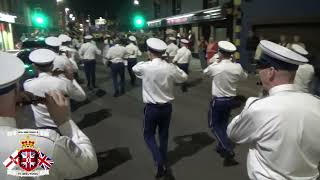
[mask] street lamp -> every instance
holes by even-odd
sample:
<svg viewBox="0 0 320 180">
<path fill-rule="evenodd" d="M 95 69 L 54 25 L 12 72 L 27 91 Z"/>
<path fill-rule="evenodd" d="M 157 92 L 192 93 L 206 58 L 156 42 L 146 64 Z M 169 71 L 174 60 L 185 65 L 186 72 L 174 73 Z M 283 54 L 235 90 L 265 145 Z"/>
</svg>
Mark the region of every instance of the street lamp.
<svg viewBox="0 0 320 180">
<path fill-rule="evenodd" d="M 139 0 L 134 0 L 134 5 L 139 5 L 140 4 Z"/>
<path fill-rule="evenodd" d="M 68 13 L 70 9 L 69 8 L 65 8 L 65 13 L 67 14 Z"/>
<path fill-rule="evenodd" d="M 56 0 L 58 4 L 59 3 L 64 1 L 63 0 Z"/>
</svg>

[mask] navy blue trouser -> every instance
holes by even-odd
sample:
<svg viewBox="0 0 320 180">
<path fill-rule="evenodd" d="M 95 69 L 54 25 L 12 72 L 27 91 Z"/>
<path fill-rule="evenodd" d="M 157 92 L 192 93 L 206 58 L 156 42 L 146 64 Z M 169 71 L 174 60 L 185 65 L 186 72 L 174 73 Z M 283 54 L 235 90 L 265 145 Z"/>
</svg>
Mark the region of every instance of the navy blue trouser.
<svg viewBox="0 0 320 180">
<path fill-rule="evenodd" d="M 88 87 L 91 86 L 91 83 L 94 87 L 96 84 L 95 85 L 96 77 L 96 60 L 84 60 L 84 69 L 86 76 L 87 81 L 87 85 Z"/>
<path fill-rule="evenodd" d="M 171 119 L 172 108 L 172 104 L 168 103 L 166 104 L 161 105 L 153 104 L 146 104 L 144 111 L 145 118 L 144 119 L 144 139 L 148 147 L 152 154 L 154 160 L 157 166 L 160 166 L 164 164 L 167 159 L 168 140 L 169 132 L 169 127 Z M 158 130 L 159 142 L 159 148 L 158 146 L 155 138 L 156 130 L 157 128 Z"/>
<path fill-rule="evenodd" d="M 130 76 L 131 80 L 131 84 L 134 84 L 136 80 L 136 77 L 132 69 L 134 65 L 135 66 L 137 63 L 137 58 L 129 58 L 128 61 L 128 67 L 127 65 L 128 72 Z"/>
<path fill-rule="evenodd" d="M 185 63 L 187 64 L 177 64 L 177 66 L 187 74 L 189 74 L 189 63 Z"/>
<path fill-rule="evenodd" d="M 218 97 L 220 98 L 215 97 L 210 103 L 208 118 L 209 122 L 209 127 L 217 139 L 219 143 L 217 149 L 220 153 L 221 152 L 224 157 L 232 157 L 234 156 L 233 147 L 230 140 L 229 139 L 226 132 L 228 124 L 228 122 L 231 111 L 235 106 L 235 102 L 234 97 Z"/>
<path fill-rule="evenodd" d="M 189 74 L 189 63 L 185 63 L 187 64 L 177 64 L 177 66 L 187 74 Z M 181 87 L 182 91 L 186 91 L 187 89 L 187 85 L 184 81 L 184 83 L 182 83 Z"/>
<path fill-rule="evenodd" d="M 110 68 L 111 68 L 112 78 L 113 82 L 114 90 L 115 93 L 119 92 L 120 89 L 122 93 L 123 92 L 125 91 L 125 67 L 124 63 L 111 63 Z M 120 84 L 118 81 L 118 75 L 120 78 Z"/>
</svg>

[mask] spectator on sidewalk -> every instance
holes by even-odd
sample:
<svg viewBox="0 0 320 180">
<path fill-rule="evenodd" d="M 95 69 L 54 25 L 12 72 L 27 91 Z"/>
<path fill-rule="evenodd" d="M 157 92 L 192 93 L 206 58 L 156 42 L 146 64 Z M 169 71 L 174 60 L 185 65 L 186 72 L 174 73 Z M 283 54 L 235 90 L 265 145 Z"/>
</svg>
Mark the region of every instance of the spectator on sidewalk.
<svg viewBox="0 0 320 180">
<path fill-rule="evenodd" d="M 209 64 L 209 60 L 218 52 L 218 43 L 214 41 L 214 39 L 215 38 L 211 37 L 210 36 L 209 41 L 206 51 L 207 64 Z"/>
</svg>

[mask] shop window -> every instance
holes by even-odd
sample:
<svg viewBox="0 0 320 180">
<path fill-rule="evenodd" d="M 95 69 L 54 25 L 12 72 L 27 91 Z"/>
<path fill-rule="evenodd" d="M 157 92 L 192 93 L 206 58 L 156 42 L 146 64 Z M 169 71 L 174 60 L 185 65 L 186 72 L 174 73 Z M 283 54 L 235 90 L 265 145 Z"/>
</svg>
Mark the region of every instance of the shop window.
<svg viewBox="0 0 320 180">
<path fill-rule="evenodd" d="M 203 3 L 204 7 L 202 8 L 206 9 L 218 6 L 219 4 L 219 0 L 203 0 Z"/>
<path fill-rule="evenodd" d="M 174 15 L 182 13 L 181 12 L 181 0 L 172 0 L 172 14 Z"/>
<path fill-rule="evenodd" d="M 155 18 L 159 18 L 160 16 L 160 1 L 159 0 L 155 0 L 154 3 L 154 16 Z"/>
</svg>

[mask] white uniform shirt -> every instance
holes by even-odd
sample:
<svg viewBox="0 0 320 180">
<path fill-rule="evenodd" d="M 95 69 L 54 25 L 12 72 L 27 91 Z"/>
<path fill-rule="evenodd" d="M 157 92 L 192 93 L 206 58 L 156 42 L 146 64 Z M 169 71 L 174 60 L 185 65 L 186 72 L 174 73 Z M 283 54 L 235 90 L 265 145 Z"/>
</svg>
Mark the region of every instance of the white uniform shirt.
<svg viewBox="0 0 320 180">
<path fill-rule="evenodd" d="M 130 43 L 130 44 L 126 46 L 126 50 L 128 54 L 127 53 L 127 58 L 137 58 L 137 56 L 141 56 L 142 54 L 138 47 L 132 43 Z"/>
<path fill-rule="evenodd" d="M 156 58 L 151 61 L 145 62 L 140 62 L 132 68 L 138 78 L 141 78 L 143 82 L 143 103 L 161 104 L 169 102 L 174 100 L 173 89 L 175 83 L 181 83 L 187 80 L 188 77 L 186 73 L 173 64 L 167 62 L 159 58 Z"/>
<path fill-rule="evenodd" d="M 27 80 L 24 84 L 24 90 L 33 94 L 40 97 L 45 97 L 45 93 L 47 93 L 50 91 L 54 90 L 58 90 L 62 91 L 62 93 L 77 101 L 82 101 L 86 99 L 86 95 L 82 88 L 81 87 L 75 80 L 71 81 L 65 78 L 61 77 L 54 77 L 46 73 L 40 73 L 38 78 L 30 79 L 32 80 Z M 37 104 L 39 105 L 31 105 L 33 111 L 36 124 L 37 127 L 43 127 L 47 126 L 52 127 L 56 127 L 55 123 L 53 121 L 50 116 L 48 111 L 46 105 L 42 104 Z"/>
<path fill-rule="evenodd" d="M 78 39 L 72 39 L 72 47 L 78 49 L 81 47 L 81 44 Z"/>
<path fill-rule="evenodd" d="M 270 96 L 261 99 L 253 98 L 249 98 L 244 109 L 241 114 L 235 117 L 229 125 L 227 132 L 229 137 L 236 143 L 249 143 L 250 145 L 247 161 L 247 168 L 250 179 L 259 180 L 271 180 L 269 179 L 284 180 L 290 179 L 295 180 L 316 180 L 319 173 L 317 168 L 320 160 L 320 145 L 319 141 L 320 133 L 319 126 L 320 128 L 320 100 L 307 93 L 302 93 L 296 89 L 294 85 L 289 84 L 274 87 L 269 92 Z"/>
<path fill-rule="evenodd" d="M 77 64 L 78 58 L 79 60 L 79 55 L 77 50 L 73 48 L 67 47 L 64 48 L 66 49 L 68 54 L 69 54 L 69 57 L 67 57 L 67 55 L 65 53 L 63 54 L 70 62 L 74 71 L 78 71 L 79 69 L 78 65 Z"/>
<path fill-rule="evenodd" d="M 206 68 L 203 72 L 207 75 L 213 78 L 212 83 L 212 95 L 218 97 L 232 97 L 237 95 L 237 88 L 239 81 L 244 80 L 246 79 L 248 75 L 247 74 L 243 69 L 240 64 L 231 62 L 231 58 L 227 60 L 222 60 L 221 62 L 212 64 Z"/>
<path fill-rule="evenodd" d="M 38 136 L 30 135 L 30 139 L 35 140 L 35 148 L 40 148 L 38 149 L 55 162 L 49 170 L 49 175 L 40 177 L 31 178 L 29 179 L 42 180 L 50 180 L 77 179 L 89 175 L 97 171 L 98 165 L 95 151 L 88 137 L 79 129 L 75 123 L 71 120 L 58 127 L 63 136 L 58 135 L 55 131 L 49 130 L 37 130 L 42 134 Z M 13 152 L 21 147 L 20 141 L 27 137 L 24 135 L 8 136 L 8 132 L 13 132 L 17 130 L 16 125 L 16 121 L 14 118 L 0 117 L 0 137 L 2 141 L 0 148 L 0 161 L 4 162 Z M 6 167 L 1 162 L 0 171 L 0 180 L 17 180 L 24 179 L 20 177 L 8 176 Z"/>
<path fill-rule="evenodd" d="M 305 65 L 300 65 L 296 73 L 295 80 L 294 79 L 294 84 L 298 86 L 300 90 L 306 93 L 309 93 L 310 85 L 311 82 L 313 78 L 315 72 L 313 66 L 309 64 L 303 64 Z"/>
<path fill-rule="evenodd" d="M 217 63 L 219 60 L 219 54 L 217 53 L 209 60 L 209 64 Z"/>
<path fill-rule="evenodd" d="M 82 45 L 80 49 L 79 48 L 79 53 L 80 57 L 84 60 L 94 60 L 96 59 L 96 55 L 100 55 L 101 54 L 101 50 L 97 48 L 97 46 L 90 42 L 89 42 L 82 44 Z"/>
<path fill-rule="evenodd" d="M 173 43 L 170 43 L 167 48 L 166 53 L 168 53 L 170 57 L 175 57 L 177 53 L 178 49 L 179 50 L 178 46 Z"/>
<path fill-rule="evenodd" d="M 190 63 L 190 62 L 192 59 L 192 54 L 190 50 L 184 46 L 178 50 L 176 55 L 173 60 L 173 62 L 177 62 L 179 64 L 185 64 Z"/>
<path fill-rule="evenodd" d="M 128 53 L 127 52 L 126 48 L 117 44 L 117 45 L 114 46 L 110 48 L 107 54 L 106 58 L 113 63 L 126 63 L 125 57 L 126 57 Z"/>
</svg>

